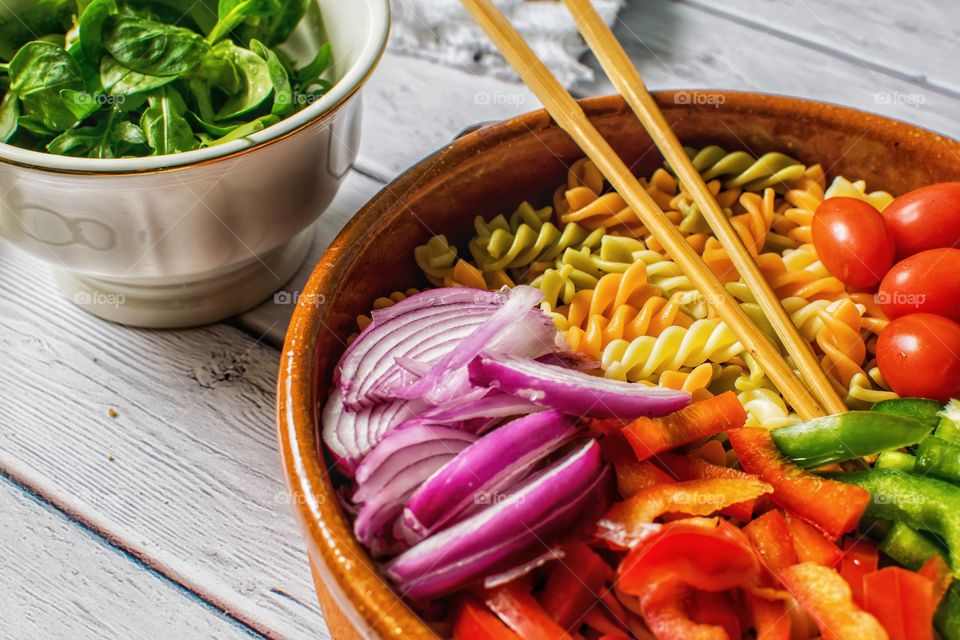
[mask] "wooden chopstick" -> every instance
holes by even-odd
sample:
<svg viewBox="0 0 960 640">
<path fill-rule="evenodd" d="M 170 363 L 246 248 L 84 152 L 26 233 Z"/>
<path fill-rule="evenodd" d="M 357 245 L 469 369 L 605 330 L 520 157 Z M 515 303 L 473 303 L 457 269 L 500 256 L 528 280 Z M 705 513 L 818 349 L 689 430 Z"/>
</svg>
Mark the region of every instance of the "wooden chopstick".
<svg viewBox="0 0 960 640">
<path fill-rule="evenodd" d="M 795 363 L 808 386 L 823 407 L 831 413 L 845 412 L 847 408 L 823 371 L 811 347 L 802 337 L 748 250 L 722 210 L 700 174 L 690 160 L 680 142 L 645 86 L 636 68 L 612 32 L 588 0 L 564 0 L 580 31 L 611 81 L 635 113 L 700 209 L 711 228 Z"/>
<path fill-rule="evenodd" d="M 543 64 L 490 0 L 461 0 L 463 4 L 554 119 L 573 139 L 634 211 L 644 225 L 691 280 L 697 283 L 707 302 L 735 334 L 748 352 L 753 355 L 770 378 L 801 417 L 808 419 L 824 415 L 824 411 L 793 371 L 774 345 L 749 319 L 737 302 L 665 215 L 609 144 L 590 122 L 579 105 Z"/>
</svg>

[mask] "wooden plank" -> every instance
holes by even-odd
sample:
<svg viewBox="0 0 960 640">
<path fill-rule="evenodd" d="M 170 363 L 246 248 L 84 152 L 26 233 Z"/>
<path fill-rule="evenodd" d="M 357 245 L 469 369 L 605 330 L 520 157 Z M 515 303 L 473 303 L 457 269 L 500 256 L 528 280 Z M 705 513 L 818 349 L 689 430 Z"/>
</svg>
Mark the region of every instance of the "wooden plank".
<svg viewBox="0 0 960 640">
<path fill-rule="evenodd" d="M 801 42 L 863 65 L 866 69 L 882 71 L 915 81 L 936 91 L 946 91 L 955 96 L 960 94 L 960 67 L 955 62 L 960 44 L 960 3 L 937 0 L 918 0 L 909 3 L 887 2 L 873 6 L 867 3 L 848 3 L 831 0 L 808 0 L 790 3 L 774 0 L 679 0 L 684 3 L 741 22 L 761 31 L 771 31 L 780 37 Z"/>
<path fill-rule="evenodd" d="M 846 105 L 914 123 L 954 137 L 960 137 L 960 100 L 950 95 L 935 91 L 925 84 L 878 71 L 813 47 L 800 44 L 780 36 L 776 30 L 768 31 L 726 19 L 690 5 L 667 0 L 648 0 L 629 4 L 620 15 L 615 31 L 651 89 L 670 88 L 715 88 L 785 94 Z M 598 81 L 577 89 L 586 94 L 613 93 L 613 87 L 599 71 Z M 848 7 L 848 11 L 877 12 L 881 10 L 857 3 Z M 899 37 L 907 39 L 903 46 L 913 46 L 918 37 L 905 31 Z M 940 21 L 941 15 L 935 12 L 925 18 L 924 24 Z M 918 67 L 905 75 L 924 74 L 925 68 Z M 945 62 L 952 66 L 954 56 L 947 53 Z M 777 12 L 784 3 L 777 3 L 768 11 Z M 905 5 L 901 11 L 913 11 L 913 5 Z M 836 5 L 824 0 L 823 7 Z M 752 9 L 754 3 L 742 4 Z"/>
<path fill-rule="evenodd" d="M 281 348 L 285 332 L 300 292 L 318 260 L 340 230 L 349 220 L 383 185 L 378 181 L 351 170 L 331 204 L 315 224 L 314 242 L 304 264 L 292 280 L 271 298 L 255 308 L 239 316 L 235 322 L 252 336 L 262 337 L 263 342 Z"/>
<path fill-rule="evenodd" d="M 315 597 L 301 538 L 289 509 L 276 448 L 274 402 L 277 351 L 226 325 L 170 333 L 136 330 L 103 322 L 60 300 L 41 265 L 17 252 L 3 251 L 0 257 L 0 349 L 4 354 L 0 383 L 7 401 L 0 404 L 0 469 L 153 567 L 269 637 L 328 638 Z M 107 414 L 112 406 L 119 413 L 114 419 Z"/>
<path fill-rule="evenodd" d="M 463 129 L 481 122 L 500 120 L 539 108 L 539 103 L 524 86 L 484 75 L 475 75 L 415 58 L 387 53 L 382 59 L 380 67 L 364 89 L 364 105 L 360 151 L 357 168 L 386 182 L 432 151 L 445 145 Z"/>
<path fill-rule="evenodd" d="M 3 593 L 2 636 L 8 638 L 70 638 L 74 640 L 142 638 L 149 629 L 163 629 L 163 636 L 218 639 L 247 638 L 256 635 L 248 628 L 219 612 L 161 576 L 147 570 L 142 564 L 78 526 L 64 515 L 0 476 L 0 589 Z"/>
</svg>

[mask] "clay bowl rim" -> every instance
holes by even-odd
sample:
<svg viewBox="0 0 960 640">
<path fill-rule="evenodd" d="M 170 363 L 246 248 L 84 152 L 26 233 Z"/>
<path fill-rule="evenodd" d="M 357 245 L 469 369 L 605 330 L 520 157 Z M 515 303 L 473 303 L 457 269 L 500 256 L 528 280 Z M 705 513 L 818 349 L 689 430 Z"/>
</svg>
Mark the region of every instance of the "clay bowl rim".
<svg viewBox="0 0 960 640">
<path fill-rule="evenodd" d="M 281 357 L 277 399 L 278 434 L 286 480 L 312 563 L 333 597 L 356 628 L 370 629 L 381 637 L 432 638 L 437 637 L 377 573 L 369 556 L 352 534 L 351 526 L 340 508 L 320 450 L 314 382 L 319 372 L 314 358 L 318 333 L 326 328 L 326 320 L 343 288 L 341 274 L 362 257 L 362 249 L 386 222 L 385 213 L 450 167 L 521 136 L 526 136 L 556 125 L 542 109 L 475 129 L 412 166 L 373 197 L 341 231 L 319 261 L 304 288 L 288 329 Z M 955 146 L 960 155 L 960 143 L 927 129 L 868 112 L 817 101 L 754 92 L 677 90 L 654 93 L 661 105 L 679 104 L 681 94 L 695 105 L 697 95 L 722 96 L 721 109 L 748 114 L 757 112 L 785 117 L 805 117 L 823 124 L 840 125 L 854 121 L 871 131 L 873 139 L 896 144 L 911 138 L 940 145 Z M 587 114 L 596 117 L 629 111 L 621 97 L 616 95 L 588 98 L 578 101 Z"/>
</svg>

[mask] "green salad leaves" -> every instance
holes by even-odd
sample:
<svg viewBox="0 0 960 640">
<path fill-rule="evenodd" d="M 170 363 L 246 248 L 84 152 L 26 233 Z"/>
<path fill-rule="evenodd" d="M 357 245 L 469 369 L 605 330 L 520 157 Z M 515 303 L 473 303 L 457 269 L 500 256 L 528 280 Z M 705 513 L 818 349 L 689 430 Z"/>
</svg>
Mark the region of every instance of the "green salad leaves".
<svg viewBox="0 0 960 640">
<path fill-rule="evenodd" d="M 330 44 L 324 44 L 313 60 L 299 67 L 279 48 L 302 19 L 307 7 L 305 0 L 219 0 L 215 17 L 208 6 L 188 0 L 38 0 L 27 10 L 18 11 L 16 21 L 0 21 L 0 141 L 30 149 L 64 155 L 97 158 L 160 155 L 192 150 L 242 138 L 273 124 L 312 103 L 331 88 L 327 75 L 331 60 Z"/>
</svg>

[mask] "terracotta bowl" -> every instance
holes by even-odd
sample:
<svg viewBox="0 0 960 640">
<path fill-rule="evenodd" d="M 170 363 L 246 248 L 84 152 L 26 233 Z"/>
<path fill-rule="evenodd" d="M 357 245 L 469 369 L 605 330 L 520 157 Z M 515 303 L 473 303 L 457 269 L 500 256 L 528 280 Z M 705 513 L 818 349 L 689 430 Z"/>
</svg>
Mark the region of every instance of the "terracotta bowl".
<svg viewBox="0 0 960 640">
<path fill-rule="evenodd" d="M 435 636 L 378 575 L 369 556 L 352 535 L 350 525 L 335 496 L 330 459 L 323 454 L 318 433 L 318 406 L 323 403 L 334 367 L 344 348 L 344 338 L 355 330 L 355 316 L 367 312 L 374 299 L 391 291 L 426 285 L 413 260 L 413 248 L 439 232 L 460 244 L 470 235 L 474 215 L 488 216 L 513 210 L 522 199 L 548 204 L 552 190 L 565 180 L 566 166 L 583 154 L 542 110 L 477 130 L 449 145 L 407 171 L 368 203 L 336 239 L 313 272 L 290 324 L 281 361 L 278 391 L 278 429 L 286 475 L 307 544 L 318 592 L 334 637 L 426 638 Z M 883 188 L 897 194 L 933 182 L 960 179 L 960 143 L 913 126 L 845 108 L 790 98 L 744 93 L 658 93 L 658 101 L 681 140 L 688 145 L 718 144 L 727 149 L 746 149 L 756 154 L 779 149 L 807 163 L 821 163 L 829 174 L 865 179 L 871 189 Z M 583 100 L 583 107 L 594 123 L 638 175 L 648 175 L 661 163 L 660 154 L 619 96 Z"/>
</svg>

